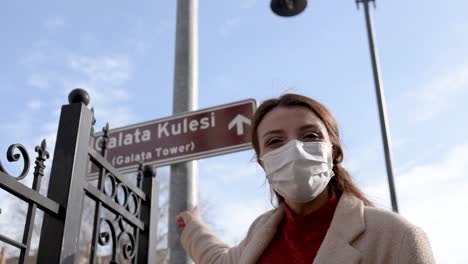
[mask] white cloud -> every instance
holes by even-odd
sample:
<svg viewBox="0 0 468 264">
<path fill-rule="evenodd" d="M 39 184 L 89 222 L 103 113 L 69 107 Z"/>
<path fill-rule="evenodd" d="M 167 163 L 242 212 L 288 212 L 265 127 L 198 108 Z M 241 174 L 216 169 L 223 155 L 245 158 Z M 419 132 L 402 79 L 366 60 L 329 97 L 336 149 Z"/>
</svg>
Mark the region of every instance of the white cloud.
<svg viewBox="0 0 468 264">
<path fill-rule="evenodd" d="M 9 129 L 16 131 L 24 138 L 46 138 L 51 148 L 55 143 L 55 137 L 61 105 L 67 103 L 68 93 L 75 88 L 84 88 L 91 96 L 91 106 L 94 106 L 97 120 L 96 130 L 99 130 L 107 121 L 113 127 L 129 124 L 134 117 L 129 105 L 130 94 L 125 86 L 126 82 L 131 78 L 132 70 L 130 59 L 122 55 L 94 57 L 70 54 L 64 61 L 63 57 L 50 56 L 46 50 L 42 52 L 34 52 L 24 57 L 23 61 L 32 73 L 27 83 L 35 88 L 66 87 L 65 90 L 48 97 L 46 105 L 38 99 L 33 100 L 27 104 L 28 108 L 16 118 L 15 124 L 9 125 Z M 48 118 L 44 115 L 41 127 L 32 129 L 33 111 L 40 108 L 44 112 L 54 112 Z M 46 66 L 50 64 L 55 65 L 61 65 L 59 72 Z"/>
<path fill-rule="evenodd" d="M 33 68 L 44 63 L 46 60 L 47 62 L 48 57 L 44 50 L 40 49 L 42 50 L 35 50 L 24 56 L 19 60 L 20 64 L 29 68 Z M 43 71 L 43 70 L 38 69 L 38 71 L 44 72 Z"/>
<path fill-rule="evenodd" d="M 417 120 L 427 120 L 450 109 L 453 104 L 468 93 L 468 64 L 463 65 L 460 65 L 449 71 L 448 71 L 441 75 L 437 76 L 422 87 L 409 93 L 409 100 L 413 103 L 414 101 L 414 118 Z"/>
<path fill-rule="evenodd" d="M 258 0 L 241 0 L 240 2 L 241 8 L 246 9 L 252 8 L 256 3 L 257 5 Z"/>
<path fill-rule="evenodd" d="M 463 252 L 466 244 L 465 239 L 468 235 L 468 230 L 465 225 L 468 221 L 468 197 L 466 193 L 468 189 L 468 180 L 466 173 L 468 166 L 468 143 L 454 147 L 447 154 L 439 157 L 439 162 L 414 166 L 396 177 L 395 181 L 400 213 L 415 224 L 423 228 L 429 237 L 437 263 L 466 263 L 466 258 L 462 255 L 454 252 Z M 388 186 L 386 182 L 380 184 L 364 186 L 364 190 L 379 205 L 389 204 Z"/>
<path fill-rule="evenodd" d="M 199 192 L 205 198 L 200 200 L 209 203 L 209 210 L 208 215 L 211 219 L 204 219 L 214 230 L 224 242 L 230 245 L 235 245 L 243 239 L 246 234 L 251 223 L 261 214 L 272 208 L 270 201 L 269 184 L 265 182 L 265 178 L 262 170 L 256 163 L 251 161 L 252 151 L 246 151 L 201 161 L 199 165 L 200 171 L 200 180 Z"/>
<path fill-rule="evenodd" d="M 71 68 L 76 71 L 84 74 L 89 80 L 94 81 L 100 81 L 107 82 L 111 84 L 120 84 L 126 81 L 130 78 L 131 70 L 130 63 L 127 57 L 121 56 L 117 56 L 96 58 L 84 56 L 71 56 L 69 59 L 68 64 Z"/>
<path fill-rule="evenodd" d="M 125 56 L 112 56 L 98 57 L 78 56 L 74 55 L 69 57 L 68 64 L 73 73 L 79 73 L 80 77 L 70 78 L 63 81 L 63 86 L 68 87 L 67 94 L 73 88 L 83 88 L 90 94 L 91 100 L 90 105 L 94 107 L 97 121 L 96 131 L 108 121 L 111 126 L 111 128 L 129 124 L 135 117 L 128 105 L 131 96 L 128 90 L 125 86 L 126 82 L 131 78 L 132 72 L 132 66 L 129 58 Z"/>
<path fill-rule="evenodd" d="M 226 243 L 232 246 L 236 245 L 243 239 L 244 239 L 252 222 L 259 216 L 269 210 L 271 207 L 266 199 L 260 198 L 253 200 L 245 201 L 241 202 L 237 200 L 223 202 L 223 206 L 216 211 L 216 223 L 221 230 L 219 234 L 221 239 Z"/>
<path fill-rule="evenodd" d="M 130 124 L 136 118 L 128 104 L 128 97 L 122 97 L 121 94 L 114 95 L 111 88 L 109 88 L 92 84 L 81 84 L 76 85 L 68 85 L 67 87 L 81 88 L 87 91 L 91 98 L 90 107 L 94 107 L 95 116 L 96 120 L 95 131 L 100 131 L 103 126 L 107 123 L 109 123 L 111 129 L 114 128 Z M 67 92 L 70 91 L 68 88 Z"/>
<path fill-rule="evenodd" d="M 50 84 L 48 79 L 45 75 L 41 74 L 41 75 L 34 73 L 28 78 L 27 84 L 35 88 L 38 88 L 43 89 L 48 88 Z"/>
<path fill-rule="evenodd" d="M 172 18 L 167 17 L 157 21 L 155 27 L 155 33 L 158 35 L 169 32 L 170 30 L 174 28 L 174 23 Z"/>
<path fill-rule="evenodd" d="M 228 17 L 220 24 L 219 29 L 219 34 L 223 37 L 227 37 L 230 33 L 233 30 L 239 26 L 241 22 L 241 18 L 239 17 Z"/>
<path fill-rule="evenodd" d="M 50 170 L 52 163 L 61 105 L 66 104 L 68 94 L 73 88 L 82 86 L 88 90 L 92 99 L 91 103 L 96 109 L 96 116 L 98 120 L 98 125 L 102 125 L 108 120 L 112 126 L 127 124 L 134 117 L 127 101 L 130 95 L 125 86 L 126 82 L 131 78 L 131 62 L 126 56 L 114 56 L 94 57 L 71 55 L 64 61 L 62 56 L 51 56 L 47 50 L 39 51 L 34 51 L 24 57 L 21 62 L 31 73 L 27 83 L 35 88 L 45 88 L 52 85 L 66 88 L 66 90 L 50 90 L 36 92 L 34 99 L 23 103 L 22 111 L 11 115 L 11 122 L 1 124 L 2 131 L 8 131 L 8 135 L 14 135 L 14 141 L 21 143 L 27 147 L 31 161 L 30 175 L 25 178 L 24 183 L 30 187 L 35 156 L 34 147 L 40 144 L 45 137 L 47 143 L 47 147 L 51 157 L 46 163 L 46 170 Z M 19 203 L 7 197 L 4 192 L 0 192 L 1 209 L 14 208 Z M 18 164 L 4 164 L 14 176 L 20 170 Z M 0 226 L 9 219 L 5 213 L 0 218 Z M 61 71 L 55 70 L 47 65 L 58 65 Z M 44 177 L 42 186 L 47 186 L 48 177 Z M 10 229 L 14 233 L 21 229 Z M 100 126 L 95 128 L 100 131 Z"/>
<path fill-rule="evenodd" d="M 358 185 L 366 181 L 372 182 L 373 183 L 380 180 L 372 175 L 368 178 L 366 171 L 370 168 L 375 169 L 375 167 L 372 167 L 384 162 L 384 153 L 381 145 L 377 143 L 373 144 L 368 142 L 374 142 L 376 138 L 367 138 L 366 145 L 362 145 L 351 148 L 349 148 L 345 145 L 343 145 L 344 152 L 345 154 L 343 162 L 343 166 L 349 171 L 351 175 L 356 176 L 360 176 L 354 178 L 354 179 Z"/>
<path fill-rule="evenodd" d="M 296 89 L 297 85 L 293 84 L 290 80 L 285 80 L 277 78 L 273 78 L 275 79 L 272 79 L 272 83 L 271 88 L 273 92 L 271 93 L 277 95 L 281 95 L 290 92 L 295 92 L 297 93 Z"/>
<path fill-rule="evenodd" d="M 148 41 L 140 39 L 132 39 L 134 40 L 129 40 L 130 44 L 134 47 L 136 54 L 141 55 L 145 55 L 147 52 L 151 47 L 151 43 L 148 42 Z"/>
<path fill-rule="evenodd" d="M 49 17 L 45 19 L 44 18 L 43 24 L 44 28 L 48 30 L 51 30 L 63 27 L 65 25 L 65 21 L 64 18 L 56 16 L 54 17 Z"/>
<path fill-rule="evenodd" d="M 43 103 L 39 100 L 33 100 L 28 102 L 28 108 L 30 108 L 32 110 L 37 110 L 41 108 L 42 104 Z"/>
<path fill-rule="evenodd" d="M 111 91 L 111 97 L 113 97 L 117 99 L 128 99 L 130 95 L 129 94 L 126 90 L 120 89 L 116 89 Z"/>
<path fill-rule="evenodd" d="M 204 173 L 208 175 L 217 175 L 217 180 L 224 184 L 230 184 L 236 181 L 250 180 L 253 178 L 259 178 L 263 171 L 256 162 L 252 161 L 246 161 L 238 163 L 222 159 L 221 162 L 206 162 L 203 169 Z M 253 155 L 250 151 L 245 155 Z"/>
</svg>

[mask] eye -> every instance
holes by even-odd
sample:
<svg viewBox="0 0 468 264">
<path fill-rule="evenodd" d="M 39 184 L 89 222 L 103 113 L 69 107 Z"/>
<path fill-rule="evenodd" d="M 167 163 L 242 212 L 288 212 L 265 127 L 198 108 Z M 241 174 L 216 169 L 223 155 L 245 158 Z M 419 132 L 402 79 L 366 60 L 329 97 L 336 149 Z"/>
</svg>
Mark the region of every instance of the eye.
<svg viewBox="0 0 468 264">
<path fill-rule="evenodd" d="M 282 140 L 279 138 L 274 138 L 267 140 L 265 144 L 265 146 L 272 146 L 282 143 Z"/>
<path fill-rule="evenodd" d="M 323 138 L 320 132 L 308 132 L 304 134 L 303 139 L 305 139 L 309 141 L 319 141 L 323 139 Z"/>
</svg>

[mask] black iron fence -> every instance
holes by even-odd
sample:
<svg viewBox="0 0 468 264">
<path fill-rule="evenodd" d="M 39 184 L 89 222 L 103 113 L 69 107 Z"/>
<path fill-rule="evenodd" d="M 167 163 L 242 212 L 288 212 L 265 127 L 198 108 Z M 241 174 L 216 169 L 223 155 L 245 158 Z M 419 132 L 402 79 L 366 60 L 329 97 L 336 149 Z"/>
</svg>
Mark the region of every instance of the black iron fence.
<svg viewBox="0 0 468 264">
<path fill-rule="evenodd" d="M 22 158 L 24 162 L 24 168 L 18 177 L 10 176 L 0 161 L 0 188 L 27 202 L 28 208 L 22 241 L 17 241 L 1 234 L 0 240 L 20 250 L 19 263 L 27 263 L 29 254 L 34 223 L 37 209 L 43 210 L 44 214 L 37 256 L 37 263 L 75 263 L 78 257 L 80 232 L 84 200 L 86 196 L 95 202 L 93 227 L 89 263 L 96 263 L 99 246 L 110 248 L 109 253 L 110 263 L 156 263 L 156 235 L 158 215 L 158 198 L 159 184 L 155 174 L 151 167 L 140 164 L 135 185 L 117 170 L 106 160 L 109 125 L 104 128 L 104 139 L 99 153 L 89 146 L 94 120 L 94 111 L 87 108 L 89 96 L 84 90 L 76 89 L 69 94 L 69 104 L 62 107 L 48 189 L 47 198 L 38 192 L 45 169 L 44 163 L 49 156 L 45 140 L 35 149 L 37 153 L 32 188 L 27 187 L 18 181 L 29 175 L 30 159 L 24 146 L 16 143 L 7 149 L 7 159 L 11 162 L 18 161 Z M 89 161 L 99 168 L 99 176 L 95 185 L 87 180 L 87 176 Z"/>
</svg>

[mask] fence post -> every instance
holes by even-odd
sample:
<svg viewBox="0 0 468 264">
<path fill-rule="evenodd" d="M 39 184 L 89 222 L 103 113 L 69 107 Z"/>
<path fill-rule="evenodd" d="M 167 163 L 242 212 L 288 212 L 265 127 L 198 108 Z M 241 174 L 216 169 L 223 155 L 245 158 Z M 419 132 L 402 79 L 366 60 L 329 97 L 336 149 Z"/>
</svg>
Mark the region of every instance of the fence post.
<svg viewBox="0 0 468 264">
<path fill-rule="evenodd" d="M 62 107 L 53 160 L 47 197 L 57 202 L 60 206 L 60 211 L 58 216 L 54 216 L 45 214 L 43 222 L 37 260 L 38 263 L 74 263 L 77 259 L 78 246 L 80 233 L 84 194 L 84 185 L 86 182 L 86 173 L 90 135 L 93 117 L 92 113 L 87 107 L 89 100 L 89 96 L 87 92 L 81 89 L 74 89 L 69 96 L 69 104 Z"/>
<path fill-rule="evenodd" d="M 148 200 L 141 204 L 140 213 L 140 218 L 145 224 L 145 230 L 139 235 L 137 261 L 136 263 L 145 263 L 152 264 L 156 263 L 156 249 L 157 233 L 159 214 L 159 180 L 155 172 L 152 167 L 147 165 L 148 166 L 144 166 L 142 183 L 141 186 Z"/>
</svg>

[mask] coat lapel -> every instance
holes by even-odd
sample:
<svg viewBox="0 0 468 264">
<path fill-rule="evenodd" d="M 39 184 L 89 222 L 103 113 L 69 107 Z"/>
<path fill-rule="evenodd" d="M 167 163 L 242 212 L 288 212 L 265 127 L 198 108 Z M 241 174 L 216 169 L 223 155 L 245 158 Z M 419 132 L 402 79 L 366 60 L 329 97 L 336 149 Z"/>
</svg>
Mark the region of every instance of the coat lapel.
<svg viewBox="0 0 468 264">
<path fill-rule="evenodd" d="M 364 207 L 363 203 L 349 194 L 343 193 L 338 204 L 329 229 L 313 263 L 316 264 L 328 263 L 326 264 L 343 263 L 359 263 L 361 258 L 361 253 L 350 244 L 365 230 L 364 217 L 363 213 Z"/>
<path fill-rule="evenodd" d="M 279 224 L 283 217 L 284 213 L 284 209 L 281 207 L 271 212 L 273 213 L 271 216 L 266 218 L 267 219 L 265 223 L 259 223 L 260 228 L 253 236 L 251 241 L 247 244 L 242 255 L 239 263 L 254 264 L 258 260 L 265 250 L 275 235 Z"/>
<path fill-rule="evenodd" d="M 364 206 L 361 201 L 348 194 L 343 193 L 338 204 L 329 229 L 319 250 L 313 264 L 343 264 L 341 263 L 354 264 L 359 263 L 361 258 L 361 253 L 350 244 L 365 230 L 364 218 L 363 214 Z M 284 215 L 284 209 L 281 207 L 271 212 L 271 216 L 266 218 L 265 223 L 258 223 L 259 229 L 253 236 L 251 241 L 245 247 L 240 259 L 239 263 L 254 264 L 260 257 L 265 250 L 276 233 L 278 226 Z"/>
</svg>

